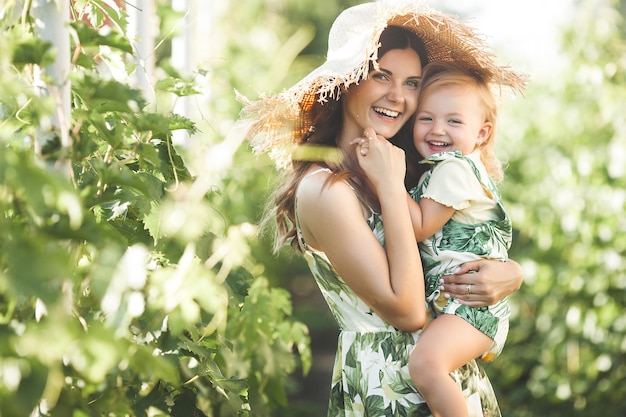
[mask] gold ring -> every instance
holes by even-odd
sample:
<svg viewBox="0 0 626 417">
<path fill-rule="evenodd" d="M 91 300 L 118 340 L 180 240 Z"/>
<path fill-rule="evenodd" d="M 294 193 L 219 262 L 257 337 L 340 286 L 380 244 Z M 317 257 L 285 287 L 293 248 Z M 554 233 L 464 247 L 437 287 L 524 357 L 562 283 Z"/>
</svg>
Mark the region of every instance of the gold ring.
<svg viewBox="0 0 626 417">
<path fill-rule="evenodd" d="M 466 288 L 466 294 L 468 295 L 472 294 L 471 287 L 472 284 L 468 284 Z"/>
</svg>

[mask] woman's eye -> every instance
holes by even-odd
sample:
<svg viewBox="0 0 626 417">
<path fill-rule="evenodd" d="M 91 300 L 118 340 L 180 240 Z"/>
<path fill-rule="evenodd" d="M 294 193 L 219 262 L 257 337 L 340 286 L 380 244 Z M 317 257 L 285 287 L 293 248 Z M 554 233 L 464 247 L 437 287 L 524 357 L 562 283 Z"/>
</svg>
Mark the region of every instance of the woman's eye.
<svg viewBox="0 0 626 417">
<path fill-rule="evenodd" d="M 407 81 L 406 85 L 410 88 L 413 89 L 418 89 L 419 87 L 419 81 L 411 80 L 413 81 Z"/>
<path fill-rule="evenodd" d="M 379 72 L 377 72 L 373 74 L 370 77 L 377 80 L 386 81 L 389 79 L 386 74 Z"/>
</svg>

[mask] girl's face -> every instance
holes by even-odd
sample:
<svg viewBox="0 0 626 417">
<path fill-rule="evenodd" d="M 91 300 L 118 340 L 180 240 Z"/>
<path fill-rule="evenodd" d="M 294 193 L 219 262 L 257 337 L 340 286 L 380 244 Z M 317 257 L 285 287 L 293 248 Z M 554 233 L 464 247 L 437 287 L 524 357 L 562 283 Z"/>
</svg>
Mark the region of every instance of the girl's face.
<svg viewBox="0 0 626 417">
<path fill-rule="evenodd" d="M 422 70 L 419 55 L 412 49 L 396 49 L 388 51 L 379 61 L 379 69 L 370 71 L 368 78 L 356 85 L 351 86 L 347 91 L 343 102 L 344 122 L 342 133 L 342 138 L 352 139 L 363 135 L 365 128 L 372 127 L 378 135 L 389 138 L 395 135 L 414 113 L 417 107 L 417 99 L 421 74 Z"/>
<path fill-rule="evenodd" d="M 432 87 L 424 92 L 416 115 L 413 132 L 413 139 L 417 151 L 425 158 L 439 152 L 448 151 L 461 151 L 463 155 L 473 152 L 483 141 L 487 140 L 493 128 L 492 123 L 485 121 L 484 108 L 477 89 L 471 86 L 453 85 Z"/>
</svg>

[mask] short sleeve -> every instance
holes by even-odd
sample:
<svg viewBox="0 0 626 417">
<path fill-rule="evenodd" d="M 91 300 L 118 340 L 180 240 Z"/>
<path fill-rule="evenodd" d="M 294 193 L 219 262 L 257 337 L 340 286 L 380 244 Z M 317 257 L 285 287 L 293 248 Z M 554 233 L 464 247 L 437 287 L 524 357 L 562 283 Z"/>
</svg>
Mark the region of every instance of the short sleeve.
<svg viewBox="0 0 626 417">
<path fill-rule="evenodd" d="M 432 168 L 432 172 L 427 187 L 423 189 L 421 198 L 428 198 L 440 204 L 453 208 L 458 211 L 468 208 L 476 198 L 484 198 L 484 190 L 468 162 L 462 159 L 451 155 L 451 156 L 440 161 L 437 165 Z"/>
</svg>

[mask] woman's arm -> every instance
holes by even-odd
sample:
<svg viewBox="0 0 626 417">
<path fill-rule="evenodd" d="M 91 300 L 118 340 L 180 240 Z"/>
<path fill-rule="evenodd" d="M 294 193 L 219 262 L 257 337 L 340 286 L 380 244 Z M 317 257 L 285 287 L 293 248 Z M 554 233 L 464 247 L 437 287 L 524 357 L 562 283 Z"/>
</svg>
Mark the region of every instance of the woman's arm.
<svg viewBox="0 0 626 417">
<path fill-rule="evenodd" d="M 309 246 L 326 253 L 334 268 L 350 288 L 383 319 L 398 329 L 412 331 L 422 328 L 426 320 L 423 277 L 418 249 L 413 235 L 403 181 L 405 165 L 403 151 L 383 140 L 372 141 L 368 155 L 359 159 L 376 189 L 382 191 L 380 201 L 382 214 L 385 224 L 386 248 L 380 244 L 366 222 L 367 215 L 353 190 L 344 181 L 326 182 L 330 174 L 320 173 L 308 178 L 301 183 L 298 189 L 298 215 L 303 234 Z"/>
<path fill-rule="evenodd" d="M 443 277 L 442 287 L 445 294 L 453 297 L 463 304 L 474 307 L 489 306 L 520 289 L 523 279 L 523 272 L 521 266 L 516 262 L 510 259 L 505 262 L 494 260 L 480 260 L 464 263 L 455 274 Z"/>
</svg>

